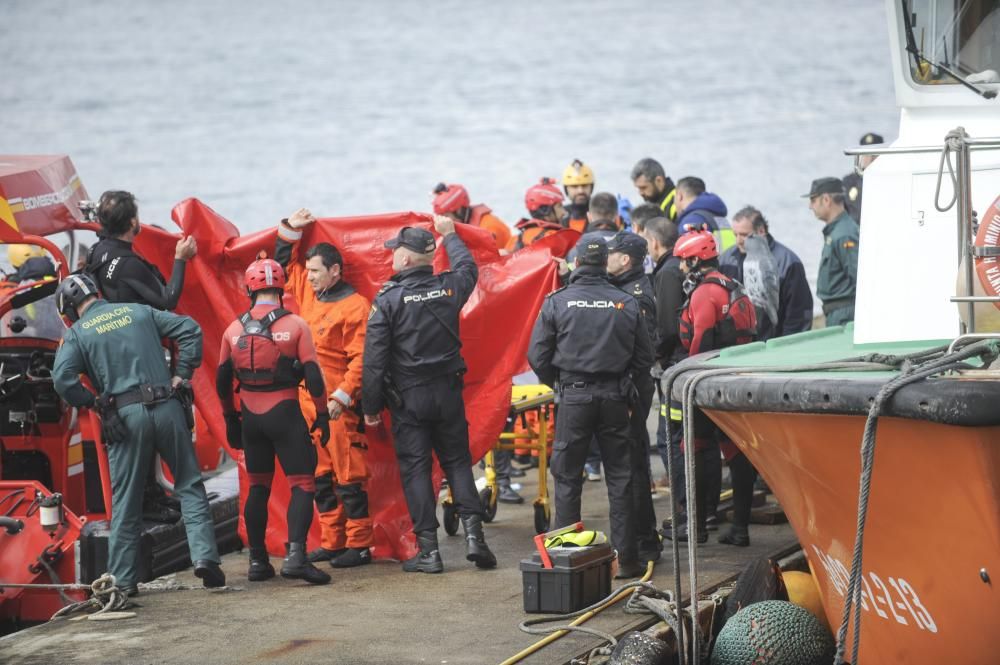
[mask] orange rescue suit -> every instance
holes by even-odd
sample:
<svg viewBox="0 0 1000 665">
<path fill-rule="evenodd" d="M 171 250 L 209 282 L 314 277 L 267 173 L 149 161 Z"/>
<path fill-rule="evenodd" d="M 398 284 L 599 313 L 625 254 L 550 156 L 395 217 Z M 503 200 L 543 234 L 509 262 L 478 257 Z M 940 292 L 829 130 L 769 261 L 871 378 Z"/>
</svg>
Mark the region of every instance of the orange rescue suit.
<svg viewBox="0 0 1000 665">
<path fill-rule="evenodd" d="M 491 209 L 485 205 L 478 204 L 471 207 L 469 218 L 469 224 L 483 228 L 491 232 L 493 236 L 498 250 L 506 249 L 511 239 L 511 234 L 510 230 L 506 224 L 492 213 Z"/>
<path fill-rule="evenodd" d="M 339 418 L 330 422 L 330 439 L 326 447 L 320 444 L 318 434 L 314 436 L 318 457 L 315 474 L 317 487 L 316 501 L 320 516 L 322 547 L 329 550 L 370 547 L 372 543 L 372 527 L 365 484 L 369 476 L 367 461 L 367 441 L 353 407 L 360 398 L 363 348 L 370 303 L 345 282 L 339 282 L 319 298 L 307 280 L 307 273 L 297 244 L 302 232 L 281 223 L 278 229 L 278 246 L 276 257 L 283 264 L 290 245 L 291 255 L 285 266 L 287 278 L 285 291 L 298 302 L 300 313 L 312 332 L 318 359 L 330 397 L 346 405 Z M 309 423 L 315 416 L 315 406 L 307 391 L 300 386 L 299 399 L 303 414 Z"/>
</svg>

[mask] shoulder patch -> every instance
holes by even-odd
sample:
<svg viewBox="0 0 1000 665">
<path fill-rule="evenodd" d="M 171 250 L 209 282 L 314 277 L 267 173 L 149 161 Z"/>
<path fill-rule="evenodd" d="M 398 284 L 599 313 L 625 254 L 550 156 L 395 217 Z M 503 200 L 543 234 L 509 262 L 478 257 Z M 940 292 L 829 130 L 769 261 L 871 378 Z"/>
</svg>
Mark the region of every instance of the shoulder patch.
<svg viewBox="0 0 1000 665">
<path fill-rule="evenodd" d="M 857 244 L 854 240 L 848 239 L 842 242 L 842 248 L 846 249 L 850 249 L 854 248 L 858 245 Z"/>
<path fill-rule="evenodd" d="M 390 280 L 385 283 L 377 293 L 376 296 L 377 297 L 387 292 L 396 287 L 400 286 L 399 282 L 395 282 Z"/>
<path fill-rule="evenodd" d="M 859 191 L 857 187 L 853 185 L 848 192 L 848 197 L 852 202 L 858 200 Z"/>
<path fill-rule="evenodd" d="M 372 304 L 369 311 L 367 319 L 369 320 L 374 316 L 377 311 L 377 309 L 376 305 Z"/>
<path fill-rule="evenodd" d="M 634 290 L 633 291 L 634 295 L 641 295 L 643 294 L 643 290 L 641 285 L 638 281 L 634 286 Z"/>
</svg>

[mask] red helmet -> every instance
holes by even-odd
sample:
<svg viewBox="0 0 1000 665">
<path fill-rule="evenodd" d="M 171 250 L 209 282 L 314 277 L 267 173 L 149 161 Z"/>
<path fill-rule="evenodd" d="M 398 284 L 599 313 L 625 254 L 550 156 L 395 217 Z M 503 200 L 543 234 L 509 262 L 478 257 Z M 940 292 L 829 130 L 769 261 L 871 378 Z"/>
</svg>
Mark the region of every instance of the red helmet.
<svg viewBox="0 0 1000 665">
<path fill-rule="evenodd" d="M 558 203 L 562 203 L 564 199 L 563 194 L 556 185 L 554 180 L 546 177 L 543 177 L 538 184 L 534 185 L 528 189 L 525 195 L 525 204 L 529 212 L 534 212 L 544 206 L 553 206 Z"/>
<path fill-rule="evenodd" d="M 460 184 L 452 184 L 448 185 L 441 183 L 434 188 L 433 210 L 435 214 L 442 214 L 451 213 L 470 206 L 470 199 L 467 190 Z"/>
<path fill-rule="evenodd" d="M 279 263 L 272 259 L 263 258 L 257 260 L 250 264 L 245 273 L 244 280 L 248 295 L 267 289 L 284 289 L 286 279 L 284 271 Z"/>
<path fill-rule="evenodd" d="M 673 255 L 682 259 L 695 257 L 704 260 L 710 259 L 718 257 L 718 252 L 715 240 L 711 233 L 707 231 L 700 231 L 698 232 L 689 232 L 681 236 L 677 241 L 673 250 Z"/>
</svg>

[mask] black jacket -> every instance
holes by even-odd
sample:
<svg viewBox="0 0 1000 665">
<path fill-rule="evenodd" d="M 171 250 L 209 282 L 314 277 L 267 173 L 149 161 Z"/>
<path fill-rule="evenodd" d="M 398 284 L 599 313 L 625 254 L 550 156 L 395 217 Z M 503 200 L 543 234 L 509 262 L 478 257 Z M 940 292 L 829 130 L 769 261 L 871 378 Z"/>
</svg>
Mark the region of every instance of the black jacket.
<svg viewBox="0 0 1000 665">
<path fill-rule="evenodd" d="M 687 353 L 680 341 L 680 312 L 686 298 L 683 287 L 685 277 L 680 268 L 680 259 L 670 254 L 664 254 L 656 263 L 652 275 L 653 288 L 656 302 L 656 317 L 658 333 L 657 344 L 654 350 L 657 361 L 665 368 L 686 357 Z"/>
<path fill-rule="evenodd" d="M 175 260 L 169 283 L 154 265 L 141 258 L 132 250 L 132 244 L 115 238 L 103 237 L 89 252 L 85 270 L 93 276 L 105 299 L 112 303 L 133 302 L 145 304 L 159 310 L 172 310 L 177 306 L 183 286 L 186 262 L 179 259 Z"/>
<path fill-rule="evenodd" d="M 443 375 L 465 372 L 466 366 L 460 352 L 459 329 L 459 313 L 473 291 L 478 278 L 478 270 L 470 252 L 456 233 L 445 237 L 443 242 L 453 270 L 435 275 L 431 266 L 411 268 L 392 276 L 375 297 L 368 320 L 365 344 L 362 380 L 362 401 L 365 415 L 376 415 L 386 406 L 383 380 L 388 372 L 395 387 L 402 390 L 423 384 Z"/>
<path fill-rule="evenodd" d="M 655 350 L 657 344 L 658 337 L 657 324 L 657 308 L 653 293 L 652 283 L 644 271 L 642 266 L 638 266 L 628 271 L 614 276 L 609 275 L 609 283 L 636 299 L 645 324 L 650 341 Z"/>
<path fill-rule="evenodd" d="M 812 325 L 813 313 L 813 297 L 800 259 L 793 251 L 775 240 L 768 234 L 767 239 L 778 271 L 779 285 L 778 324 L 772 329 L 766 316 L 762 317 L 758 338 L 762 341 L 772 338 L 810 330 Z M 724 252 L 720 258 L 720 270 L 724 275 L 743 283 L 746 254 L 741 253 L 738 247 L 734 246 Z"/>
<path fill-rule="evenodd" d="M 630 372 L 634 375 L 647 374 L 653 362 L 652 348 L 637 301 L 609 283 L 605 270 L 592 266 L 581 266 L 572 273 L 569 285 L 549 294 L 543 304 L 533 330 L 528 353 L 529 364 L 544 384 L 555 387 L 560 381 L 571 381 L 592 378 L 619 378 Z"/>
</svg>

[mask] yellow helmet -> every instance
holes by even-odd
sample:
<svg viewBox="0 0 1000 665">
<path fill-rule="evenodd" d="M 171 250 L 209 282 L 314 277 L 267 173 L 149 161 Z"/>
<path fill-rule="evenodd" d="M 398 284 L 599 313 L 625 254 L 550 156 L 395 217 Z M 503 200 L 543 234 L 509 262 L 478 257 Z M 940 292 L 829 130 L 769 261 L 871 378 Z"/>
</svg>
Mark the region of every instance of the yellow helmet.
<svg viewBox="0 0 1000 665">
<path fill-rule="evenodd" d="M 8 261 L 15 268 L 20 268 L 28 259 L 40 256 L 44 256 L 44 250 L 33 245 L 21 244 L 10 244 L 7 251 Z"/>
<path fill-rule="evenodd" d="M 591 168 L 578 159 L 575 159 L 564 171 L 562 179 L 563 186 L 586 185 L 588 184 L 593 185 L 595 181 L 594 174 Z"/>
</svg>

